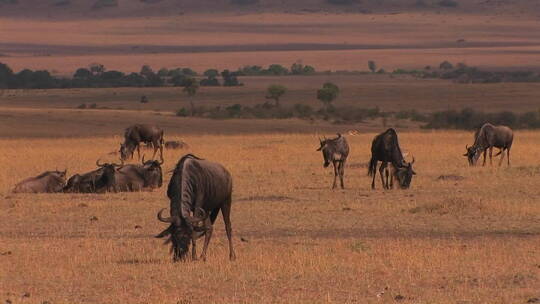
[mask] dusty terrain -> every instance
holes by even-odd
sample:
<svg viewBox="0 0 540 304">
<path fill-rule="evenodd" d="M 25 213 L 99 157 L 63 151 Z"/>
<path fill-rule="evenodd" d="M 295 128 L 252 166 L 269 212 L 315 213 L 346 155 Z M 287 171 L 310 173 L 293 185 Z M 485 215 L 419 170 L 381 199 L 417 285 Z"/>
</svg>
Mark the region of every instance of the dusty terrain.
<svg viewBox="0 0 540 304">
<path fill-rule="evenodd" d="M 539 132 L 518 132 L 512 154 L 512 167 L 469 168 L 461 154 L 471 138 L 469 133 L 435 132 L 431 133 L 401 133 L 401 146 L 416 158 L 415 170 L 418 174 L 409 190 L 371 190 L 366 167 L 372 133 L 349 137 L 351 153 L 346 174 L 346 190 L 331 190 L 331 172 L 323 168 L 315 136 L 287 134 L 236 136 L 180 136 L 193 147 L 189 151 L 224 164 L 234 175 L 233 229 L 238 261 L 228 262 L 226 239 L 220 217 L 210 247 L 208 261 L 172 264 L 167 247 L 152 237 L 165 227 L 155 217 L 157 210 L 168 206 L 164 188 L 148 193 L 89 195 L 75 194 L 15 195 L 8 192 L 16 181 L 47 169 L 66 168 L 72 173 L 90 170 L 96 158 L 116 147 L 119 137 L 61 139 L 1 140 L 0 207 L 0 297 L 15 303 L 120 303 L 390 303 L 398 300 L 404 303 L 522 303 L 540 295 L 540 245 L 539 165 L 535 155 L 540 154 Z M 170 170 L 185 151 L 166 151 L 165 172 Z"/>
<path fill-rule="evenodd" d="M 37 9 L 38 3 L 21 0 L 18 5 L 1 5 L 0 22 L 0 60 L 19 70 L 25 68 L 53 70 L 56 74 L 69 75 L 79 68 L 94 62 L 102 63 L 108 68 L 127 72 L 138 71 L 143 64 L 148 64 L 157 69 L 164 67 L 190 67 L 200 72 L 208 68 L 233 69 L 249 64 L 266 65 L 274 63 L 289 65 L 297 61 L 313 65 L 319 70 L 367 70 L 366 61 L 375 60 L 382 69 L 391 70 L 398 68 L 422 68 L 427 65 L 437 65 L 444 60 L 488 68 L 505 69 L 539 69 L 540 39 L 537 34 L 540 24 L 540 7 L 535 1 L 462 1 L 459 8 L 444 8 L 434 5 L 419 9 L 414 6 L 415 1 L 385 1 L 382 5 L 373 0 L 349 7 L 323 5 L 308 1 L 290 2 L 263 1 L 260 6 L 242 7 L 227 5 L 220 1 L 210 4 L 199 1 L 180 3 L 165 0 L 152 5 L 120 3 L 119 7 L 92 10 L 90 1 L 73 3 L 66 7 L 46 5 Z"/>
</svg>

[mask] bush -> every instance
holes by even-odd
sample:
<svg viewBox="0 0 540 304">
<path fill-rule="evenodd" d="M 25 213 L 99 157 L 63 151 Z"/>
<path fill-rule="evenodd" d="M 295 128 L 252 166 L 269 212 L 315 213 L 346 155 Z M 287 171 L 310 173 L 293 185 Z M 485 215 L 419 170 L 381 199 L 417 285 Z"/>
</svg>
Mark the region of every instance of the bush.
<svg viewBox="0 0 540 304">
<path fill-rule="evenodd" d="M 223 86 L 239 86 L 244 85 L 238 81 L 236 72 L 231 72 L 227 69 L 222 72 L 221 73 L 223 80 Z"/>
<path fill-rule="evenodd" d="M 78 106 L 75 108 L 82 109 L 86 109 L 87 107 L 85 103 L 83 103 Z"/>
<path fill-rule="evenodd" d="M 205 78 L 207 79 L 202 79 L 200 82 L 200 86 L 220 86 L 219 80 L 216 78 Z"/>
<path fill-rule="evenodd" d="M 95 103 L 93 103 L 89 105 L 88 108 L 91 109 L 96 109 L 97 108 L 97 104 Z"/>
<path fill-rule="evenodd" d="M 454 110 L 435 112 L 427 119 L 428 123 L 424 126 L 425 128 L 442 129 L 476 129 L 487 122 L 494 124 L 499 124 L 506 125 L 512 128 L 540 128 L 540 112 L 528 112 L 521 114 L 516 114 L 512 112 L 506 111 L 495 113 L 485 113 L 466 108 L 459 112 Z"/>
<path fill-rule="evenodd" d="M 453 69 L 453 65 L 451 63 L 447 61 L 443 61 L 439 66 L 440 69 L 444 70 L 448 70 Z"/>
<path fill-rule="evenodd" d="M 313 74 L 316 72 L 314 67 L 307 65 L 305 66 L 301 63 L 297 62 L 292 64 L 290 70 L 291 74 L 296 75 L 306 75 Z"/>
<path fill-rule="evenodd" d="M 314 112 L 312 108 L 308 105 L 299 104 L 295 104 L 293 107 L 294 112 L 295 112 L 297 117 L 302 118 L 311 118 Z"/>
<path fill-rule="evenodd" d="M 269 66 L 268 69 L 269 74 L 274 75 L 286 75 L 289 73 L 288 69 L 278 64 L 273 64 Z"/>
<path fill-rule="evenodd" d="M 188 117 L 190 113 L 189 112 L 187 109 L 183 108 L 180 109 L 176 111 L 176 116 L 184 117 Z"/>
</svg>

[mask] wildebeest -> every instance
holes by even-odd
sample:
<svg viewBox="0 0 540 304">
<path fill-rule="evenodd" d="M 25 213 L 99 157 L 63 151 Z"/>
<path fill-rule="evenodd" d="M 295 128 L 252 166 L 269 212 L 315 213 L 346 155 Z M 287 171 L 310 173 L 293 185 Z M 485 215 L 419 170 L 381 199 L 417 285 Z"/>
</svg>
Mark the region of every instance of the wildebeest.
<svg viewBox="0 0 540 304">
<path fill-rule="evenodd" d="M 186 143 L 182 141 L 166 141 L 164 145 L 166 149 L 182 149 L 189 148 L 189 145 Z"/>
<path fill-rule="evenodd" d="M 371 187 L 375 190 L 375 178 L 378 161 L 382 162 L 379 171 L 384 189 L 392 188 L 393 184 L 393 177 L 396 177 L 399 183 L 400 189 L 406 189 L 410 187 L 412 176 L 416 174 L 411 166 L 414 164 L 414 156 L 412 162 L 408 163 L 404 160 L 403 154 L 399 146 L 397 133 L 392 127 L 373 138 L 371 150 L 372 154 L 368 169 L 368 175 L 373 177 Z M 388 163 L 391 163 L 393 167 L 390 178 L 390 186 L 388 182 L 388 173 L 387 169 Z M 383 171 L 386 176 L 386 182 L 383 176 Z"/>
<path fill-rule="evenodd" d="M 134 151 L 137 149 L 139 160 L 141 156 L 140 153 L 140 143 L 152 144 L 154 150 L 152 158 L 153 159 L 159 148 L 162 161 L 163 159 L 163 146 L 164 142 L 163 135 L 163 130 L 156 126 L 143 124 L 136 124 L 127 128 L 126 129 L 124 135 L 124 143 L 122 143 L 119 150 L 120 154 L 121 160 L 125 160 L 129 158 L 129 157 L 133 158 Z"/>
<path fill-rule="evenodd" d="M 50 193 L 61 192 L 66 182 L 66 174 L 67 170 L 63 171 L 48 171 L 44 172 L 39 175 L 34 177 L 28 178 L 16 184 L 12 192 L 17 193 Z"/>
<path fill-rule="evenodd" d="M 169 227 L 155 237 L 160 238 L 170 235 L 167 242 L 172 242 L 173 261 L 184 260 L 191 242 L 192 247 L 192 259 L 197 259 L 196 252 L 196 240 L 204 234 L 205 240 L 201 258 L 205 261 L 207 248 L 212 234 L 212 226 L 221 210 L 229 243 L 229 258 L 234 261 L 235 257 L 232 240 L 232 229 L 230 220 L 232 191 L 232 178 L 229 172 L 220 164 L 201 159 L 191 154 L 187 154 L 180 159 L 175 168 L 168 186 L 167 195 L 170 200 L 170 217 L 166 218 L 162 216 L 163 209 L 156 215 L 161 222 L 171 223 Z"/>
<path fill-rule="evenodd" d="M 95 163 L 100 168 L 82 175 L 76 174 L 69 179 L 67 184 L 62 191 L 66 192 L 87 193 L 99 193 L 116 191 L 115 186 L 115 178 L 117 167 L 121 166 L 124 164 L 119 165 L 114 163 L 100 163 L 99 158 Z"/>
<path fill-rule="evenodd" d="M 161 165 L 163 164 L 163 161 L 149 160 L 145 161 L 143 154 L 142 164 L 138 165 L 132 164 L 123 166 L 118 169 L 115 175 L 115 187 L 116 191 L 140 191 L 144 189 L 154 189 L 162 186 L 163 178 Z"/>
<path fill-rule="evenodd" d="M 487 150 L 489 149 L 490 166 L 492 163 L 492 153 L 493 147 L 499 148 L 501 150 L 495 156 L 501 155 L 499 166 L 501 165 L 504 158 L 504 152 L 507 151 L 507 165 L 510 166 L 510 151 L 513 141 L 513 132 L 509 127 L 501 125 L 499 126 L 495 126 L 489 123 L 485 123 L 482 127 L 475 132 L 474 139 L 474 144 L 470 147 L 466 145 L 467 152 L 463 155 L 468 158 L 469 165 L 474 166 L 482 153 L 483 153 L 483 166 L 485 166 Z"/>
<path fill-rule="evenodd" d="M 333 164 L 334 172 L 334 179 L 332 189 L 336 187 L 337 178 L 339 175 L 341 188 L 344 189 L 344 169 L 349 152 L 349 147 L 346 139 L 342 135 L 338 133 L 336 138 L 330 139 L 319 139 L 320 143 L 320 147 L 316 151 L 322 151 L 324 162 L 323 164 L 324 168 L 328 167 L 331 162 Z"/>
</svg>

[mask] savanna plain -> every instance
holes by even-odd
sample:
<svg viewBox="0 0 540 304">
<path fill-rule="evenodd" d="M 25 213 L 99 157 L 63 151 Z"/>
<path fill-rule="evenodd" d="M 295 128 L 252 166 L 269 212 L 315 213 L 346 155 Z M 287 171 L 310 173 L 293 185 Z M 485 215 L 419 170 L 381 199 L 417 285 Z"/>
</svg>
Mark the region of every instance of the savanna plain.
<svg viewBox="0 0 540 304">
<path fill-rule="evenodd" d="M 157 211 L 168 206 L 165 187 L 155 191 L 138 193 L 14 195 L 8 192 L 16 181 L 51 168 L 67 168 L 69 173 L 93 170 L 95 160 L 117 146 L 120 136 L 78 138 L 0 139 L 1 160 L 0 189 L 3 197 L 0 212 L 0 241 L 1 297 L 14 303 L 132 303 L 387 303 L 397 301 L 408 303 L 522 303 L 539 296 L 540 277 L 540 206 L 537 201 L 540 194 L 540 167 L 536 157 L 540 151 L 540 133 L 523 131 L 516 134 L 511 168 L 492 166 L 469 168 L 463 155 L 464 143 L 471 141 L 471 134 L 464 132 L 415 132 L 401 133 L 401 147 L 416 158 L 415 169 L 417 173 L 410 190 L 371 190 L 366 164 L 370 157 L 369 146 L 374 133 L 348 136 L 351 152 L 346 172 L 346 190 L 331 190 L 332 171 L 323 167 L 317 139 L 313 134 L 191 135 L 167 135 L 168 139 L 181 139 L 191 144 L 189 152 L 224 164 L 235 178 L 232 220 L 238 260 L 229 263 L 226 238 L 221 218 L 217 221 L 207 261 L 172 263 L 166 246 L 153 237 L 165 227 L 156 218 Z M 179 157 L 188 151 L 165 150 L 164 172 L 170 171 Z M 165 173 L 165 184 L 171 174 Z"/>
<path fill-rule="evenodd" d="M 215 119 L 178 117 L 173 114 L 191 101 L 178 87 L 124 88 L 25 90 L 0 89 L 0 303 L 462 303 L 540 303 L 540 131 L 517 130 L 511 152 L 511 166 L 490 165 L 469 167 L 463 153 L 473 141 L 472 131 L 430 131 L 419 128 L 420 122 L 375 119 L 343 124 L 313 119 Z M 23 69 L 48 69 L 56 76 L 71 76 L 77 68 L 96 62 L 124 72 L 139 71 L 143 63 L 157 68 L 190 67 L 200 73 L 211 68 L 234 70 L 244 65 L 291 64 L 298 61 L 315 66 L 319 72 L 327 70 L 367 71 L 367 60 L 373 60 L 388 72 L 398 68 L 424 69 L 426 65 L 437 67 L 444 59 L 490 70 L 538 70 L 540 66 L 538 28 L 540 7 L 537 1 L 459 1 L 459 8 L 442 8 L 435 1 L 358 1 L 352 6 L 338 6 L 311 1 L 260 1 L 257 5 L 239 8 L 228 1 L 212 1 L 211 9 L 206 1 L 120 1 L 118 6 L 91 10 L 93 1 L 54 1 L 63 7 L 39 0 L 0 1 L 0 61 L 19 71 Z M 539 83 L 459 84 L 439 79 L 419 79 L 403 75 L 356 73 L 320 73 L 309 76 L 271 76 L 241 77 L 244 87 L 201 87 L 192 101 L 203 107 L 254 106 L 264 103 L 267 86 L 281 83 L 288 88 L 280 103 L 288 107 L 299 104 L 320 108 L 315 92 L 328 80 L 341 88 L 334 105 L 391 111 L 412 110 L 427 114 L 437 111 L 468 108 L 486 112 L 511 111 L 517 113 L 538 111 Z M 222 217 L 218 217 L 206 261 L 172 263 L 168 245 L 153 237 L 166 227 L 155 218 L 158 211 L 169 206 L 165 189 L 177 160 L 187 152 L 223 164 L 232 174 L 234 183 L 232 215 L 233 237 L 237 260 L 230 262 Z M 14 194 L 10 191 L 18 181 L 48 170 L 67 170 L 68 176 L 95 169 L 95 160 L 114 161 L 125 127 L 137 122 L 156 124 L 165 130 L 165 140 L 183 140 L 190 148 L 164 151 L 164 187 L 150 192 L 93 194 Z M 371 190 L 367 169 L 372 138 L 389 126 L 397 129 L 401 146 L 417 172 L 409 190 L 383 190 L 377 177 L 377 190 Z M 347 137 L 351 150 L 345 171 L 345 190 L 331 190 L 333 171 L 324 168 L 317 135 L 331 137 L 338 131 Z M 142 94 L 148 97 L 149 103 L 139 103 Z M 82 103 L 96 108 L 78 109 Z"/>
</svg>

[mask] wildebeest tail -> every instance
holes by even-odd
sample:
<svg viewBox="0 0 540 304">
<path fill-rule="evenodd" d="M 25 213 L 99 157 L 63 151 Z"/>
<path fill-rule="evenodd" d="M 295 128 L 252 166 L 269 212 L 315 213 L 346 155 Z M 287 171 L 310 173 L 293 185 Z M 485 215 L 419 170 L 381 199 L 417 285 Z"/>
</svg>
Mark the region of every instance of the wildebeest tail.
<svg viewBox="0 0 540 304">
<path fill-rule="evenodd" d="M 373 155 L 372 157 L 369 164 L 368 169 L 368 176 L 373 176 L 375 174 L 377 165 L 377 160 Z"/>
</svg>

